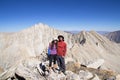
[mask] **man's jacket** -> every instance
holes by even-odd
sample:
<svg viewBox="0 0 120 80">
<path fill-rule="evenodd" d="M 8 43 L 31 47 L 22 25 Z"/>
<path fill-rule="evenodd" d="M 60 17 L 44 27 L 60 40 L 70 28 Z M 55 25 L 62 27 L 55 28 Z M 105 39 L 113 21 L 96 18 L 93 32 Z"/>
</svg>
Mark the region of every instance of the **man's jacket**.
<svg viewBox="0 0 120 80">
<path fill-rule="evenodd" d="M 65 42 L 63 41 L 58 41 L 57 48 L 57 54 L 60 56 L 65 56 L 66 52 L 66 47 L 67 47 Z"/>
</svg>

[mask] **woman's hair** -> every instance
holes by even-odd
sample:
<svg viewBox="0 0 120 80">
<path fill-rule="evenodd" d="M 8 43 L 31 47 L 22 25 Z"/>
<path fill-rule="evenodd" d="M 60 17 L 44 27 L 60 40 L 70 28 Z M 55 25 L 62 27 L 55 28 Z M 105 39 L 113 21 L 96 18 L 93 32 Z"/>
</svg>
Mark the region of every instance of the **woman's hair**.
<svg viewBox="0 0 120 80">
<path fill-rule="evenodd" d="M 53 49 L 54 45 L 54 43 L 57 49 L 57 44 L 58 40 L 53 40 L 51 43 L 51 49 Z M 56 42 L 56 43 L 53 42 L 57 41 Z"/>
</svg>

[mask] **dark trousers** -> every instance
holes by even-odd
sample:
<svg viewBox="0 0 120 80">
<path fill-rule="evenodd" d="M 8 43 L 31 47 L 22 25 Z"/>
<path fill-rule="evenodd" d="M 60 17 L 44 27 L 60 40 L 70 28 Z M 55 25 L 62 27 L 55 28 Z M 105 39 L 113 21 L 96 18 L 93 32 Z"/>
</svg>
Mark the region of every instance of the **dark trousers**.
<svg viewBox="0 0 120 80">
<path fill-rule="evenodd" d="M 47 54 L 47 60 L 50 60 L 50 54 Z"/>
<path fill-rule="evenodd" d="M 57 56 L 57 60 L 58 66 L 60 71 L 65 72 L 66 68 L 65 65 L 65 61 L 63 57 L 61 56 Z"/>
<path fill-rule="evenodd" d="M 51 54 L 49 57 L 49 67 L 53 66 L 52 65 L 52 61 L 55 65 L 57 60 L 57 55 L 56 54 L 54 55 Z"/>
</svg>

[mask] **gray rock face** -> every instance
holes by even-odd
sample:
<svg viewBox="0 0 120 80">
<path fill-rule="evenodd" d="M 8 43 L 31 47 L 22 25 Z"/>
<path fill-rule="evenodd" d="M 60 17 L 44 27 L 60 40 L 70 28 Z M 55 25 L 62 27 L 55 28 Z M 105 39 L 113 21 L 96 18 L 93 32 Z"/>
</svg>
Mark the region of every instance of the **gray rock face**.
<svg viewBox="0 0 120 80">
<path fill-rule="evenodd" d="M 17 78 L 16 74 L 19 75 L 19 76 L 25 78 L 23 79 L 32 80 L 39 80 L 39 78 L 42 78 L 39 73 L 37 69 L 37 67 L 39 64 L 41 62 L 36 59 L 32 58 L 31 59 L 27 59 L 23 60 L 20 62 L 14 65 L 9 69 L 5 71 L 5 72 L 0 75 L 0 80 L 4 80 L 8 79 Z"/>
<path fill-rule="evenodd" d="M 69 40 L 65 42 L 67 42 L 68 46 L 68 48 L 71 48 L 73 43 L 75 42 L 72 39 L 72 35 L 64 32 L 62 31 L 56 30 L 47 26 L 48 25 L 41 24 L 37 24 L 39 25 L 36 25 L 30 28 L 16 33 L 10 34 L 5 34 L 1 33 L 0 36 L 0 54 L 1 52 L 0 57 L 0 67 L 5 68 L 3 69 L 7 69 L 11 67 L 15 61 L 18 61 L 22 59 L 25 59 L 32 56 L 32 57 L 39 56 L 40 56 L 42 52 L 46 53 L 46 50 L 49 44 L 53 39 L 57 38 L 57 36 L 61 34 L 62 35 L 64 35 L 65 39 L 65 40 Z"/>
<path fill-rule="evenodd" d="M 80 79 L 87 80 L 91 79 L 93 76 L 93 74 L 87 71 L 84 71 L 82 69 L 79 73 Z"/>
<path fill-rule="evenodd" d="M 120 43 L 120 30 L 118 31 L 116 31 L 105 34 L 105 35 L 108 39 L 117 43 Z"/>
<path fill-rule="evenodd" d="M 87 67 L 93 68 L 97 69 L 103 65 L 104 61 L 104 59 L 101 59 L 97 60 L 94 62 L 87 65 Z"/>
<path fill-rule="evenodd" d="M 120 75 L 119 73 L 116 77 L 116 80 L 120 80 Z"/>
<path fill-rule="evenodd" d="M 27 64 L 30 66 L 34 66 L 32 67 L 28 67 L 26 65 L 27 69 L 23 67 L 23 65 L 24 67 L 23 62 L 20 61 L 29 60 L 33 57 L 35 57 L 41 61 L 46 58 L 47 48 L 49 44 L 52 40 L 57 38 L 58 35 L 62 35 L 65 37 L 65 41 L 67 44 L 67 53 L 66 58 L 65 56 L 66 61 L 80 62 L 82 64 L 88 64 L 90 60 L 91 61 L 94 62 L 99 59 L 103 59 L 104 61 L 102 68 L 106 69 L 110 69 L 119 73 L 120 73 L 120 70 L 118 66 L 120 66 L 120 63 L 117 62 L 120 61 L 120 48 L 118 44 L 112 42 L 105 37 L 93 31 L 89 32 L 81 31 L 83 32 L 74 35 L 72 34 L 61 31 L 51 28 L 49 26 L 40 23 L 32 27 L 19 32 L 13 33 L 0 33 L 0 68 L 4 70 L 3 71 L 10 76 L 14 75 L 14 73 L 10 71 L 15 71 L 17 75 L 18 73 L 19 75 L 23 74 L 27 76 L 27 77 L 31 76 L 23 73 L 19 73 L 19 72 L 23 72 L 19 70 L 27 71 L 31 71 L 31 68 L 34 70 L 33 72 L 32 72 L 29 72 L 35 76 L 34 79 L 39 78 L 35 74 L 39 75 L 33 67 L 35 66 L 37 64 Z M 22 69 L 19 67 L 20 66 L 22 67 Z M 13 73 L 13 74 L 10 74 L 8 73 Z M 37 62 L 36 60 L 35 63 Z M 7 77 L 7 75 L 6 76 L 4 77 Z M 21 63 L 22 65 L 20 65 Z M 100 65 L 99 63 L 98 65 Z M 24 72 L 26 73 L 28 72 Z M 32 77 L 31 78 L 32 80 Z"/>
<path fill-rule="evenodd" d="M 84 70 L 80 70 L 80 66 L 78 70 L 79 73 L 75 73 L 71 71 L 66 71 L 66 73 L 67 75 L 62 74 L 64 73 L 59 74 L 59 73 L 56 69 L 55 73 L 53 70 L 49 70 L 51 71 L 47 73 L 43 71 L 41 67 L 40 66 L 41 61 L 39 59 L 35 58 L 31 58 L 23 60 L 18 63 L 14 65 L 9 69 L 5 71 L 5 72 L 0 75 L 0 80 L 11 80 L 13 79 L 18 80 L 16 79 L 21 80 L 26 80 L 24 79 L 29 80 L 90 80 L 88 79 L 93 80 L 100 80 L 99 78 L 100 76 L 105 78 L 106 79 L 110 79 L 115 77 L 110 74 L 109 73 L 109 72 L 101 74 L 102 73 L 99 73 L 97 69 L 93 72 L 95 72 L 94 74 L 91 70 L 91 72 L 87 71 L 90 69 L 86 68 Z M 48 65 L 47 67 L 48 63 L 49 62 L 44 62 L 44 64 L 46 68 L 47 71 L 48 67 L 47 69 Z M 105 75 L 106 74 L 109 76 L 104 77 Z M 73 63 L 74 66 L 74 64 L 76 65 L 77 63 Z M 46 73 L 45 74 L 45 75 L 42 74 Z M 116 77 L 119 78 L 119 76 Z"/>
</svg>

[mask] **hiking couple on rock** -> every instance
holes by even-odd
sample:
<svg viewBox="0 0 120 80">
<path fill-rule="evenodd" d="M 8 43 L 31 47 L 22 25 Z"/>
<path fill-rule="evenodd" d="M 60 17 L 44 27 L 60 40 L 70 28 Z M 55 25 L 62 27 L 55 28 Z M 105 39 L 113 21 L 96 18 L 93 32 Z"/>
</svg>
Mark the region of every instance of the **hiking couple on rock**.
<svg viewBox="0 0 120 80">
<path fill-rule="evenodd" d="M 61 35 L 59 35 L 58 37 L 58 41 L 57 39 L 52 41 L 49 45 L 49 50 L 48 48 L 49 52 L 48 50 L 49 56 L 49 67 L 50 71 L 51 69 L 55 70 L 53 71 L 58 70 L 60 74 L 62 71 L 65 75 L 66 74 L 65 71 L 66 70 L 65 63 L 65 59 L 63 58 L 65 58 L 67 47 L 66 49 L 67 46 L 65 42 L 64 41 L 64 37 Z M 54 64 L 52 69 L 52 61 Z M 58 69 L 57 67 L 58 64 Z"/>
</svg>

